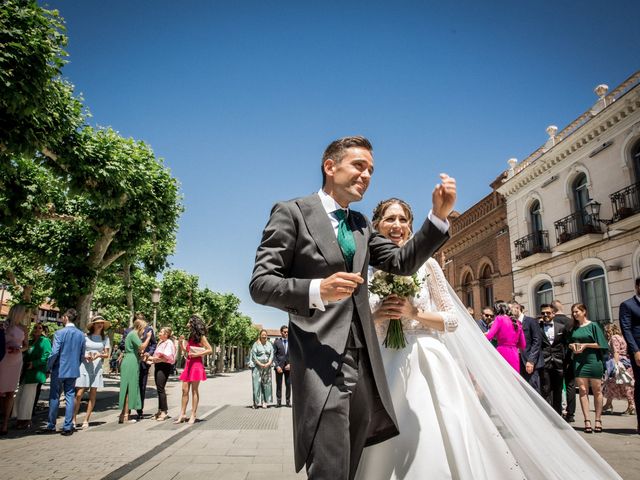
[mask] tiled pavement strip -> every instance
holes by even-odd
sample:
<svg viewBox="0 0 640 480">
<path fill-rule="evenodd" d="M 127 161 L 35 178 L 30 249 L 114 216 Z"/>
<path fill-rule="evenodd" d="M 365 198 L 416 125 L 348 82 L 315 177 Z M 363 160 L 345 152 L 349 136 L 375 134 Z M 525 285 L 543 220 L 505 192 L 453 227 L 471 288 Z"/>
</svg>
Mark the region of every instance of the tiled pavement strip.
<svg viewBox="0 0 640 480">
<path fill-rule="evenodd" d="M 251 373 L 244 371 L 214 377 L 201 384 L 200 421 L 194 425 L 174 425 L 171 421 L 157 422 L 147 418 L 141 422 L 123 425 L 117 424 L 117 382 L 111 379 L 99 394 L 99 404 L 88 430 L 77 432 L 73 436 L 20 434 L 14 432 L 0 440 L 0 477 L 27 479 L 139 479 L 152 480 L 202 478 L 226 480 L 276 478 L 283 480 L 307 478 L 303 472 L 296 474 L 293 465 L 291 410 L 287 408 L 250 410 Z M 631 434 L 635 423 L 633 417 L 615 415 L 604 417 L 605 434 L 582 436 L 626 479 L 634 479 L 640 469 L 640 436 Z M 170 416 L 177 417 L 181 385 L 174 379 L 168 386 Z M 146 413 L 154 413 L 158 400 L 151 395 L 146 402 Z M 623 410 L 625 402 L 614 402 L 616 412 Z M 46 399 L 47 393 L 44 389 L 42 397 Z M 87 407 L 83 401 L 82 412 Z M 44 420 L 42 413 L 37 420 Z M 153 387 L 147 391 L 152 395 Z"/>
</svg>

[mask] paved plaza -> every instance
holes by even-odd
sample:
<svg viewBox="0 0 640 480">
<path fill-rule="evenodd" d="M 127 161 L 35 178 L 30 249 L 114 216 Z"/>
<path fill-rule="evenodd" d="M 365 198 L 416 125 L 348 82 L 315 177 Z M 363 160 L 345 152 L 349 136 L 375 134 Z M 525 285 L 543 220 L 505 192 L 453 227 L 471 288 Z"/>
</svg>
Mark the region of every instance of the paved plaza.
<svg viewBox="0 0 640 480">
<path fill-rule="evenodd" d="M 249 371 L 214 376 L 201 385 L 200 421 L 194 425 L 174 425 L 171 421 L 157 422 L 149 418 L 137 423 L 117 424 L 118 385 L 116 379 L 108 379 L 106 387 L 99 392 L 99 401 L 89 429 L 67 437 L 59 435 L 35 435 L 33 431 L 22 433 L 12 431 L 0 440 L 0 469 L 3 478 L 22 479 L 151 479 L 156 480 L 204 478 L 220 480 L 246 480 L 272 478 L 280 480 L 305 479 L 306 475 L 294 472 L 291 419 L 291 408 L 251 409 L 251 380 Z M 634 434 L 635 419 L 628 416 L 612 415 L 604 417 L 605 433 L 587 435 L 580 433 L 625 479 L 636 479 L 640 470 L 640 436 Z M 181 384 L 174 378 L 168 385 L 170 416 L 177 417 Z M 157 409 L 157 399 L 149 387 L 145 416 L 150 416 Z M 35 418 L 37 426 L 44 425 L 44 411 Z M 621 412 L 625 407 L 624 402 L 615 402 L 615 410 Z M 46 399 L 48 390 L 44 389 L 41 398 Z"/>
</svg>

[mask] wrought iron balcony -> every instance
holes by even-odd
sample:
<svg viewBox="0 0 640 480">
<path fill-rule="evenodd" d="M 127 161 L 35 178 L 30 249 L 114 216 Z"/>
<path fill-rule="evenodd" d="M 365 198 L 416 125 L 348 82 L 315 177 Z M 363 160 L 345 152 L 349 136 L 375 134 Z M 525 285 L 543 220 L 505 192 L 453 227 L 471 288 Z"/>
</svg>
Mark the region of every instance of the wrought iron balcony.
<svg viewBox="0 0 640 480">
<path fill-rule="evenodd" d="M 640 212 L 640 181 L 639 183 L 633 184 L 610 195 L 611 203 L 612 201 L 613 223 L 623 219 Z"/>
<path fill-rule="evenodd" d="M 585 210 L 580 212 L 576 212 L 555 222 L 554 223 L 556 233 L 557 245 L 561 244 L 590 233 L 602 233 L 601 227 L 597 217 L 588 213 Z"/>
<path fill-rule="evenodd" d="M 550 250 L 548 236 L 548 231 L 544 230 L 541 230 L 525 236 L 515 241 L 514 244 L 516 255 L 516 262 L 537 253 L 550 253 Z"/>
</svg>

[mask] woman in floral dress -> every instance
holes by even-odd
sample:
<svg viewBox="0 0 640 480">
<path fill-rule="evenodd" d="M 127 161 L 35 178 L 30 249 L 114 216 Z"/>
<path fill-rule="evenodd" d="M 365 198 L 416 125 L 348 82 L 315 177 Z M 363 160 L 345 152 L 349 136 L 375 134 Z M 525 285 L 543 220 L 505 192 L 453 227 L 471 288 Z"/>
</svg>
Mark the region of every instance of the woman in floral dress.
<svg viewBox="0 0 640 480">
<path fill-rule="evenodd" d="M 257 408 L 260 404 L 263 408 L 267 408 L 267 403 L 272 401 L 272 367 L 274 355 L 273 345 L 268 340 L 268 336 L 266 330 L 261 330 L 259 337 L 252 347 L 250 355 L 250 366 L 252 370 L 253 398 L 253 408 Z"/>
<path fill-rule="evenodd" d="M 617 384 L 615 374 L 611 375 L 607 375 L 603 388 L 603 392 L 606 402 L 603 408 L 603 413 L 613 413 L 613 407 L 612 403 L 613 399 L 626 399 L 628 403 L 627 410 L 623 413 L 633 415 L 635 414 L 634 391 L 634 383 L 622 384 Z M 618 368 L 624 368 L 629 376 L 633 379 L 633 373 L 627 350 L 627 346 L 626 342 L 622 336 L 620 328 L 617 324 L 612 323 L 605 326 L 605 333 L 609 346 L 609 351 L 613 358 L 613 364 Z"/>
</svg>

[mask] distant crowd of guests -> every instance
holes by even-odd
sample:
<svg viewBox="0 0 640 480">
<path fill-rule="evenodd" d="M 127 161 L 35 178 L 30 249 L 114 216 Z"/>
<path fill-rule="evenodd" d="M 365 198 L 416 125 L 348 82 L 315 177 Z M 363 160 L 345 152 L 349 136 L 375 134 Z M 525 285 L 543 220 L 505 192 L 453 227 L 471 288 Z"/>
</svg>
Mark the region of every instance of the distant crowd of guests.
<svg viewBox="0 0 640 480">
<path fill-rule="evenodd" d="M 515 302 L 510 303 L 500 302 L 482 309 L 481 316 L 476 322 L 504 359 L 561 415 L 569 422 L 573 422 L 576 408 L 576 387 L 584 420 L 584 432 L 603 432 L 602 414 L 613 413 L 613 399 L 626 400 L 627 407 L 623 414 L 638 415 L 638 433 L 640 433 L 640 416 L 635 408 L 640 398 L 640 387 L 634 382 L 640 373 L 640 277 L 635 280 L 636 295 L 621 304 L 619 311 L 619 323 L 610 323 L 603 326 L 597 322 L 589 320 L 587 306 L 578 302 L 570 308 L 571 319 L 563 313 L 563 305 L 556 300 L 549 304 L 542 304 L 536 318 L 525 315 L 522 305 Z M 595 420 L 592 426 L 590 415 L 589 400 L 590 391 L 594 399 Z M 563 392 L 566 400 L 566 407 L 563 411 Z M 468 311 L 473 316 L 473 308 Z"/>
<path fill-rule="evenodd" d="M 102 316 L 93 316 L 84 333 L 76 326 L 77 312 L 73 309 L 67 310 L 61 317 L 63 327 L 56 331 L 51 342 L 47 335 L 47 326 L 42 323 L 33 323 L 29 338 L 25 326 L 28 310 L 24 305 L 13 305 L 6 319 L 0 326 L 0 414 L 2 418 L 0 434 L 5 435 L 8 431 L 10 419 L 15 416 L 17 429 L 29 429 L 42 385 L 50 378 L 48 422 L 38 433 L 55 433 L 61 394 L 65 396 L 65 412 L 61 435 L 69 436 L 78 429 L 88 429 L 96 403 L 97 391 L 104 387 L 103 367 L 106 360 L 120 373 L 119 423 L 128 423 L 140 420 L 144 417 L 145 396 L 150 366 L 155 364 L 154 377 L 158 399 L 158 409 L 153 418 L 160 421 L 168 419 L 166 384 L 175 367 L 177 352 L 181 351 L 186 360 L 185 367 L 179 378 L 182 384 L 181 411 L 174 423 L 196 423 L 199 400 L 199 384 L 207 378 L 202 358 L 212 353 L 212 349 L 206 337 L 206 326 L 200 317 L 193 315 L 188 322 L 188 335 L 173 339 L 171 327 L 160 328 L 157 339 L 154 330 L 146 322 L 143 314 L 136 314 L 132 328 L 125 330 L 118 347 L 113 350 L 107 332 L 112 324 Z M 78 420 L 82 397 L 88 391 L 87 410 L 81 425 Z M 191 412 L 187 418 L 190 391 L 191 395 Z M 130 414 L 136 412 L 135 418 Z"/>
</svg>

